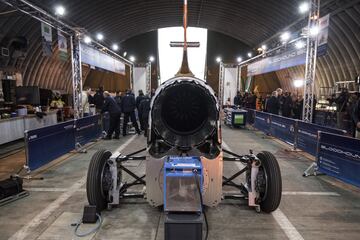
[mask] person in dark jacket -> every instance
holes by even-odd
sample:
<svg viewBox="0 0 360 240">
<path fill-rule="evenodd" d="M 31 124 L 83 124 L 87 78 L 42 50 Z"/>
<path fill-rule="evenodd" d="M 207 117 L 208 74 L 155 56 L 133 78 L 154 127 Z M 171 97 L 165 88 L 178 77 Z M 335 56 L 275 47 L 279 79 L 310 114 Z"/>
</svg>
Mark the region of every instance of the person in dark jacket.
<svg viewBox="0 0 360 240">
<path fill-rule="evenodd" d="M 151 100 L 149 96 L 144 96 L 144 97 L 139 106 L 139 109 L 142 113 L 142 118 L 139 120 L 141 121 L 144 128 L 144 136 L 147 136 L 148 127 L 148 123 L 150 110 L 150 106 Z"/>
<path fill-rule="evenodd" d="M 121 92 L 119 91 L 117 91 L 116 94 L 115 98 L 114 98 L 120 109 L 121 111 L 121 100 L 122 96 L 121 98 Z"/>
<path fill-rule="evenodd" d="M 353 121 L 355 125 L 355 138 L 356 138 L 360 139 L 360 98 L 358 95 L 358 99 L 355 103 L 353 107 L 352 116 Z"/>
<path fill-rule="evenodd" d="M 127 125 L 129 121 L 129 117 L 130 118 L 132 123 L 135 128 L 137 133 L 140 134 L 140 132 L 137 121 L 136 120 L 135 112 L 136 104 L 135 98 L 131 91 L 132 90 L 127 90 L 126 95 L 122 98 L 121 105 L 122 112 L 124 113 L 123 132 L 123 136 L 126 136 L 127 132 L 126 134 Z"/>
<path fill-rule="evenodd" d="M 96 92 L 93 98 L 93 103 L 95 104 L 97 112 L 100 112 L 102 110 L 104 103 L 104 94 L 103 87 L 100 86 L 98 90 Z"/>
<path fill-rule="evenodd" d="M 290 92 L 286 92 L 285 95 L 284 99 L 282 112 L 282 116 L 289 118 L 290 118 L 292 114 L 293 102 L 291 95 L 291 93 Z"/>
<path fill-rule="evenodd" d="M 136 98 L 136 108 L 138 112 L 138 118 L 140 122 L 140 128 L 143 132 L 144 128 L 142 120 L 142 112 L 139 107 L 141 102 L 143 101 L 145 97 L 143 91 L 141 90 L 138 91 L 138 96 Z"/>
<path fill-rule="evenodd" d="M 277 93 L 275 90 L 272 94 L 272 97 L 267 101 L 266 108 L 267 106 L 266 112 L 278 115 L 279 113 L 279 108 L 280 106 L 279 101 L 277 97 Z"/>
<path fill-rule="evenodd" d="M 242 97 L 240 91 L 237 91 L 237 94 L 234 98 L 234 104 L 237 108 L 238 107 L 242 106 Z"/>
<path fill-rule="evenodd" d="M 120 130 L 120 118 L 121 112 L 120 108 L 113 97 L 111 96 L 110 96 L 109 92 L 105 91 L 103 94 L 105 99 L 101 112 L 102 113 L 109 112 L 110 120 L 110 124 L 109 129 L 107 133 L 106 139 L 110 140 L 111 139 L 114 132 L 115 130 L 115 134 L 114 138 L 119 140 Z"/>
<path fill-rule="evenodd" d="M 295 100 L 293 110 L 294 114 L 294 118 L 297 119 L 301 119 L 303 108 L 303 101 L 301 97 L 302 96 L 297 96 L 299 97 Z"/>
</svg>

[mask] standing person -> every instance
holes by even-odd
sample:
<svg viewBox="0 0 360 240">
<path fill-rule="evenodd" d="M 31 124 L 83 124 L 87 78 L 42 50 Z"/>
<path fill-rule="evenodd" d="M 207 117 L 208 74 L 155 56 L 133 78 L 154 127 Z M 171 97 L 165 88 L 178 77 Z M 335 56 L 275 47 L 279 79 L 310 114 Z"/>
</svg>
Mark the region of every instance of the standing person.
<svg viewBox="0 0 360 240">
<path fill-rule="evenodd" d="M 120 109 L 121 107 L 121 100 L 122 96 L 121 98 L 121 92 L 119 91 L 117 91 L 116 94 L 115 98 L 114 98 L 119 107 Z"/>
<path fill-rule="evenodd" d="M 282 115 L 284 100 L 283 90 L 281 88 L 277 88 L 279 89 L 276 89 L 278 101 L 279 103 L 279 113 L 277 114 Z"/>
<path fill-rule="evenodd" d="M 85 91 L 82 91 L 82 99 L 83 115 L 85 117 L 90 115 L 90 105 L 92 96 L 90 95 L 91 91 L 91 88 L 87 87 L 86 89 L 85 87 Z"/>
<path fill-rule="evenodd" d="M 234 105 L 237 107 L 241 107 L 242 103 L 242 97 L 240 91 L 237 91 L 237 93 L 235 97 L 234 98 Z"/>
<path fill-rule="evenodd" d="M 283 105 L 282 115 L 285 117 L 290 118 L 292 114 L 293 103 L 292 99 L 291 94 L 290 92 L 286 92 L 285 95 Z"/>
<path fill-rule="evenodd" d="M 132 123 L 135 128 L 137 133 L 140 134 L 140 132 L 137 121 L 136 120 L 135 111 L 136 103 L 135 98 L 131 91 L 132 90 L 127 90 L 126 95 L 122 98 L 121 105 L 122 112 L 124 113 L 123 132 L 123 136 L 126 136 L 127 132 L 126 134 L 127 125 L 129 121 L 129 117 L 130 118 Z"/>
<path fill-rule="evenodd" d="M 271 96 L 270 94 L 267 94 L 263 102 L 263 111 L 265 111 L 266 113 L 267 109 L 267 104 L 268 100 L 272 97 Z"/>
<path fill-rule="evenodd" d="M 252 109 L 256 110 L 257 100 L 257 95 L 253 92 L 251 96 L 251 106 L 250 104 L 251 108 Z"/>
<path fill-rule="evenodd" d="M 94 103 L 96 107 L 96 111 L 99 112 L 102 110 L 104 103 L 104 91 L 102 86 L 100 86 L 98 90 L 96 92 L 93 98 Z"/>
<path fill-rule="evenodd" d="M 293 111 L 294 113 L 294 118 L 297 119 L 301 119 L 303 107 L 303 102 L 301 96 L 298 96 L 294 103 Z"/>
<path fill-rule="evenodd" d="M 140 128 L 143 132 L 144 128 L 142 120 L 142 112 L 139 107 L 141 102 L 142 102 L 145 97 L 143 91 L 141 90 L 138 91 L 138 96 L 136 98 L 136 108 L 138 112 L 138 118 L 140 122 Z"/>
<path fill-rule="evenodd" d="M 272 94 L 272 97 L 267 101 L 266 108 L 267 106 L 266 112 L 273 114 L 274 114 L 278 115 L 279 113 L 279 108 L 280 106 L 276 91 L 275 90 Z"/>
<path fill-rule="evenodd" d="M 145 95 L 139 106 L 139 108 L 142 113 L 142 118 L 141 120 L 144 127 L 144 136 L 147 137 L 148 127 L 149 127 L 148 124 L 150 110 L 150 106 L 151 100 L 149 96 L 147 95 Z"/>
<path fill-rule="evenodd" d="M 102 94 L 104 94 L 104 98 L 105 100 L 102 108 L 101 113 L 108 112 L 109 112 L 110 119 L 110 123 L 109 130 L 108 129 L 107 135 L 105 139 L 109 140 L 111 139 L 114 132 L 115 132 L 114 140 L 115 139 L 119 139 L 120 131 L 120 118 L 121 112 L 120 108 L 113 97 L 112 96 L 111 97 L 109 92 L 106 91 Z"/>
</svg>

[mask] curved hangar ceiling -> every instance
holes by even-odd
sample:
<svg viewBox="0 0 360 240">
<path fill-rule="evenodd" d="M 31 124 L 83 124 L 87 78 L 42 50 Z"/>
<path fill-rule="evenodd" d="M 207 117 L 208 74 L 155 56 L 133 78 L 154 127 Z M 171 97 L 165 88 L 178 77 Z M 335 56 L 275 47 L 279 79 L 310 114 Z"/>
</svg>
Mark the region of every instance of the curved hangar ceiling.
<svg viewBox="0 0 360 240">
<path fill-rule="evenodd" d="M 182 25 L 182 0 L 60 0 L 31 0 L 31 2 L 46 9 L 50 12 L 54 12 L 54 6 L 60 3 L 65 7 L 67 11 L 63 19 L 68 22 L 85 28 L 94 35 L 98 32 L 102 32 L 106 38 L 105 43 L 110 46 L 111 42 L 121 42 L 133 36 L 159 28 Z M 301 18 L 298 13 L 299 0 L 189 0 L 189 25 L 206 28 L 229 35 L 254 48 L 262 42 L 268 39 L 285 27 Z M 3 43 L 4 37 L 25 36 L 29 41 L 28 52 L 24 58 L 8 60 L 7 65 L 21 70 L 23 74 L 24 84 L 56 89 L 62 89 L 71 92 L 71 74 L 69 62 L 61 62 L 54 56 L 50 58 L 42 56 L 40 37 L 40 23 L 20 13 L 15 12 L 0 16 L 0 43 Z M 335 12 L 330 28 L 330 49 L 329 54 L 319 65 L 319 70 L 318 86 L 331 86 L 335 81 L 344 80 L 354 76 L 359 69 L 359 43 L 360 9 L 358 0 L 322 0 L 322 4 L 327 8 L 326 12 Z M 282 86 L 291 86 L 290 77 L 284 78 L 279 75 Z M 12 9 L 6 5 L 0 2 L 0 12 L 5 12 Z M 55 53 L 57 49 L 56 40 L 53 44 Z M 290 71 L 290 76 L 298 75 Z"/>
</svg>

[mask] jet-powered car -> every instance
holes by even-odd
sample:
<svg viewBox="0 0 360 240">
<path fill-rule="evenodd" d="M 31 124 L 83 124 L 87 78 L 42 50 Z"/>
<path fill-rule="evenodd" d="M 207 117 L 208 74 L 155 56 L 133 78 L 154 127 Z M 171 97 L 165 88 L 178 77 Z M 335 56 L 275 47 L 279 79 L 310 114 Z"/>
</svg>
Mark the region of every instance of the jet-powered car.
<svg viewBox="0 0 360 240">
<path fill-rule="evenodd" d="M 215 207 L 226 199 L 247 199 L 249 206 L 267 213 L 276 210 L 281 201 L 282 183 L 280 169 L 276 158 L 269 152 L 264 151 L 254 154 L 250 149 L 249 154 L 242 155 L 234 153 L 222 147 L 222 143 L 220 114 L 221 108 L 211 87 L 203 80 L 194 77 L 188 66 L 186 33 L 187 25 L 187 0 L 184 4 L 184 28 L 183 61 L 179 72 L 172 78 L 163 83 L 157 90 L 151 101 L 151 105 L 147 143 L 147 147 L 128 155 L 123 155 L 118 152 L 111 153 L 107 150 L 100 150 L 93 155 L 88 171 L 86 188 L 89 204 L 96 206 L 98 212 L 119 205 L 123 198 L 138 197 L 146 199 L 150 205 L 155 207 L 164 206 L 165 213 L 185 213 L 194 212 L 201 216 L 204 211 L 203 206 Z M 142 161 L 146 161 L 146 171 L 141 177 L 123 165 L 124 161 Z M 223 175 L 223 162 L 239 162 L 243 164 L 243 168 L 233 175 L 228 177 Z M 199 239 L 179 237 L 179 232 L 177 238 L 171 237 L 171 228 L 165 227 L 165 239 Z M 122 176 L 124 172 L 135 179 L 131 182 L 122 182 Z M 143 190 L 136 193 L 128 191 L 136 185 L 144 185 Z M 224 186 L 231 186 L 236 190 L 229 193 L 223 191 Z M 239 183 L 238 176 L 245 174 L 244 183 Z M 146 156 L 137 156 L 144 151 Z M 177 222 L 187 222 L 183 218 Z"/>
</svg>

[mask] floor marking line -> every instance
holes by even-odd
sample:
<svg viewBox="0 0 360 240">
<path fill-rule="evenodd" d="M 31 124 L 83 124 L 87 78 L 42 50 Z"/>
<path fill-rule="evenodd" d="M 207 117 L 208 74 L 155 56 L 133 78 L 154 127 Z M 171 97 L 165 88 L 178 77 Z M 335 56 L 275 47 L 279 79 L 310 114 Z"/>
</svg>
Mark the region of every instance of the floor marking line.
<svg viewBox="0 0 360 240">
<path fill-rule="evenodd" d="M 281 211 L 279 207 L 278 209 L 271 213 L 274 218 L 280 227 L 284 232 L 288 238 L 290 240 L 304 240 L 304 239 L 294 226 L 282 211 Z M 222 142 L 223 147 L 224 147 L 231 151 L 230 147 L 223 141 Z M 235 165 L 239 166 L 240 163 L 235 162 L 238 163 Z"/>
<path fill-rule="evenodd" d="M 135 135 L 130 138 L 123 144 L 114 151 L 115 152 L 120 152 L 121 154 L 121 151 L 129 145 L 137 136 Z"/>
<path fill-rule="evenodd" d="M 37 227 L 43 222 L 47 220 L 51 215 L 53 213 L 67 200 L 79 189 L 85 184 L 86 180 L 86 176 L 84 176 L 69 188 L 67 192 L 65 192 L 59 196 L 56 200 L 51 203 L 43 210 L 32 219 L 29 223 L 25 225 L 13 235 L 8 239 L 11 240 L 21 240 L 26 239 L 29 234 L 31 230 Z"/>
<path fill-rule="evenodd" d="M 339 196 L 341 195 L 335 192 L 310 192 L 294 191 L 284 191 L 283 190 L 282 195 L 296 195 L 313 196 Z"/>
<path fill-rule="evenodd" d="M 288 239 L 293 240 L 305 240 L 293 225 L 283 212 L 278 208 L 278 209 L 271 213 L 274 218 L 278 224 L 284 232 L 288 238 Z"/>
<path fill-rule="evenodd" d="M 30 222 L 25 225 L 9 238 L 9 240 L 22 240 L 27 239 L 27 237 L 30 233 L 30 231 L 34 229 L 49 218 L 60 206 L 79 190 L 80 190 L 82 186 L 86 183 L 86 180 L 87 176 L 84 176 L 70 187 L 71 188 L 68 188 L 66 192 L 62 193 L 56 200 L 51 203 L 31 220 Z M 116 151 L 120 151 L 124 149 L 126 147 L 135 139 L 136 135 L 129 139 L 123 144 L 120 147 L 116 149 Z"/>
<path fill-rule="evenodd" d="M 32 192 L 64 192 L 68 191 L 68 188 L 46 188 L 38 187 L 40 188 L 35 187 L 31 187 L 31 188 L 24 187 L 25 190 Z M 75 192 L 86 192 L 86 189 L 84 188 L 80 188 L 82 189 L 79 189 Z"/>
</svg>

